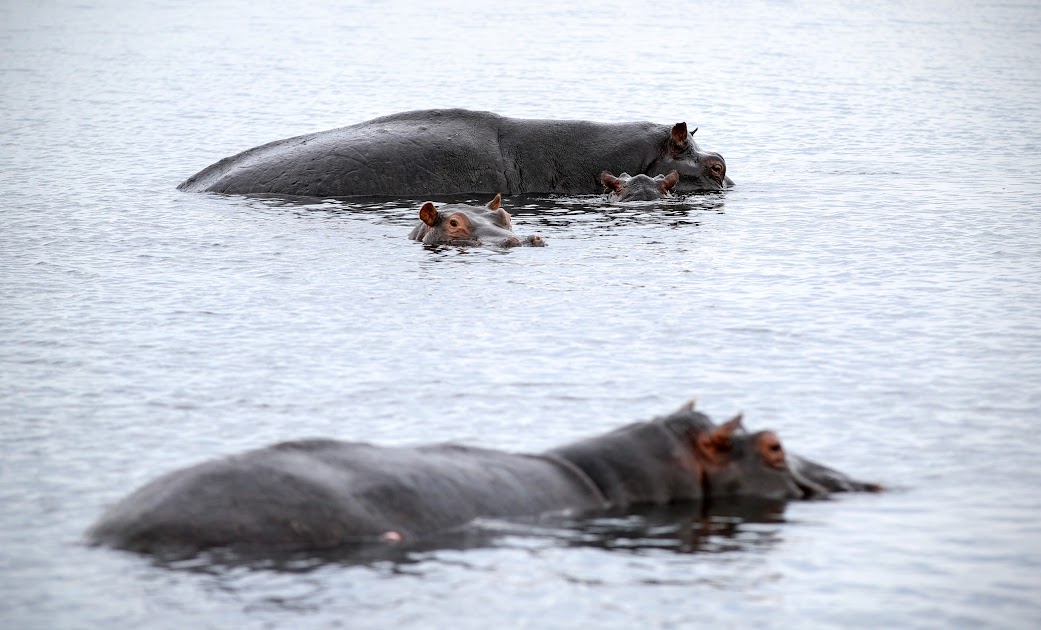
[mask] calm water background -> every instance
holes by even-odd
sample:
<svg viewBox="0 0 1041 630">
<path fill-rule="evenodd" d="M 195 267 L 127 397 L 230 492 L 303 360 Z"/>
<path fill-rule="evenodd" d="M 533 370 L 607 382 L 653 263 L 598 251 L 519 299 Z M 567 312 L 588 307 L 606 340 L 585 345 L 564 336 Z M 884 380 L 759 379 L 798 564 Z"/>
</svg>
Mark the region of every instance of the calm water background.
<svg viewBox="0 0 1041 630">
<path fill-rule="evenodd" d="M 1041 621 L 1041 448 L 1038 444 L 1041 372 L 1041 10 L 1037 3 L 686 3 L 648 8 L 622 3 L 336 3 L 12 2 L 0 4 L 0 620 L 5 628 L 183 627 L 1036 627 Z M 392 444 L 452 440 L 513 450 L 537 450 L 669 411 L 694 394 L 717 419 L 744 409 L 747 426 L 778 429 L 789 449 L 896 488 L 887 494 L 790 505 L 779 523 L 730 523 L 689 553 L 677 524 L 631 547 L 520 528 L 478 549 L 429 551 L 364 565 L 304 561 L 291 567 L 161 566 L 134 555 L 84 546 L 81 534 L 108 505 L 145 481 L 175 467 L 283 439 L 317 435 Z M 417 199 L 377 205 L 321 200 L 301 203 L 178 193 L 178 182 L 220 158 L 261 143 L 404 110 L 454 105 L 525 117 L 689 122 L 703 148 L 722 152 L 738 188 L 679 204 L 604 207 L 600 199 L 507 199 L 518 232 L 542 234 L 549 248 L 514 250 L 428 250 L 404 238 L 416 218 Z"/>
</svg>

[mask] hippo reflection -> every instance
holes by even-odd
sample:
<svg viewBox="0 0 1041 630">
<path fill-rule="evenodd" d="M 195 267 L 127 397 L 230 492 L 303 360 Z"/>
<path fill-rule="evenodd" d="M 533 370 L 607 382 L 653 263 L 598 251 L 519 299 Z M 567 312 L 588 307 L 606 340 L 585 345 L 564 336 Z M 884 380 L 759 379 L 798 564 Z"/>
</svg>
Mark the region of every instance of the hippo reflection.
<svg viewBox="0 0 1041 630">
<path fill-rule="evenodd" d="M 609 190 L 608 201 L 613 202 L 644 201 L 652 201 L 672 196 L 672 190 L 679 181 L 678 171 L 674 170 L 668 174 L 652 177 L 642 174 L 631 176 L 627 173 L 623 173 L 617 177 L 605 170 L 600 174 L 601 181 Z"/>
<path fill-rule="evenodd" d="M 718 426 L 690 403 L 672 414 L 536 454 L 521 454 L 450 444 L 409 447 L 385 447 L 321 439 L 286 442 L 174 471 L 145 485 L 109 509 L 87 535 L 93 542 L 142 552 L 189 553 L 212 547 L 269 550 L 332 548 L 349 543 L 414 540 L 456 528 L 480 517 L 500 518 L 551 513 L 589 514 L 638 506 L 743 497 L 781 501 L 822 496 L 830 492 L 878 490 L 878 486 L 855 481 L 830 468 L 786 455 L 777 435 L 768 431 L 749 433 L 742 429 L 740 416 Z"/>
<path fill-rule="evenodd" d="M 501 208 L 501 195 L 496 194 L 495 198 L 483 208 L 464 204 L 451 204 L 439 209 L 431 202 L 424 203 L 420 210 L 421 223 L 410 233 L 410 238 L 421 242 L 425 245 L 494 245 L 502 247 L 531 246 L 544 246 L 545 242 L 538 236 L 519 238 L 512 231 L 511 215 Z"/>
<path fill-rule="evenodd" d="M 658 176 L 676 169 L 680 178 L 676 192 L 719 191 L 732 186 L 721 154 L 700 150 L 684 121 L 670 126 L 648 122 L 606 123 L 566 120 L 515 119 L 488 112 L 451 109 L 411 111 L 387 116 L 349 126 L 268 143 L 221 160 L 188 178 L 178 188 L 185 191 L 242 194 L 274 194 L 329 197 L 357 196 L 410 197 L 501 192 L 506 195 L 536 193 L 575 195 L 599 193 L 601 170 Z"/>
</svg>

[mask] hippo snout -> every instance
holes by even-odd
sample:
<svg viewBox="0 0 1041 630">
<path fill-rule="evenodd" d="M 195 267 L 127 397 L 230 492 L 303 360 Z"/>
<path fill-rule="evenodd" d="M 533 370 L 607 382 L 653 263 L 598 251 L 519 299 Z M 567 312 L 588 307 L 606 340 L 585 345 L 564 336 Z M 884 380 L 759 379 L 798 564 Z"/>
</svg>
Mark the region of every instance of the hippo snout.
<svg viewBox="0 0 1041 630">
<path fill-rule="evenodd" d="M 514 236 L 503 240 L 500 244 L 500 246 L 508 248 L 515 247 L 521 247 L 525 246 L 530 247 L 544 247 L 546 242 L 536 235 L 524 237 L 523 239 Z"/>
</svg>

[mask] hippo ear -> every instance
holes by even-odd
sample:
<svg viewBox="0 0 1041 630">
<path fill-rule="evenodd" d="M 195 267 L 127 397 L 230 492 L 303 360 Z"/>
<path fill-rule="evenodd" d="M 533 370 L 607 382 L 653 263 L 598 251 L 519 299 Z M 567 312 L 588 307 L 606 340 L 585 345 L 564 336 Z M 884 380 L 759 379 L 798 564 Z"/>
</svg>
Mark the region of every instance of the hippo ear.
<svg viewBox="0 0 1041 630">
<path fill-rule="evenodd" d="M 420 219 L 428 226 L 432 227 L 438 224 L 441 218 L 440 214 L 432 202 L 428 202 L 424 203 L 420 210 Z"/>
<path fill-rule="evenodd" d="M 732 435 L 741 429 L 742 414 L 739 414 L 727 422 L 713 429 L 699 433 L 695 440 L 696 454 L 708 462 L 718 465 L 723 463 L 728 459 L 732 444 Z"/>
<path fill-rule="evenodd" d="M 600 175 L 600 179 L 604 186 L 613 190 L 616 192 L 620 192 L 624 187 L 624 183 L 608 171 L 604 170 Z"/>
<path fill-rule="evenodd" d="M 708 437 L 712 445 L 718 450 L 726 450 L 729 446 L 733 435 L 737 432 L 743 429 L 742 424 L 743 414 L 739 413 L 726 422 L 712 430 Z"/>
<path fill-rule="evenodd" d="M 659 184 L 659 188 L 662 193 L 668 193 L 671 189 L 675 187 L 679 180 L 679 176 L 678 171 L 674 169 L 667 175 L 664 178 Z"/>
<path fill-rule="evenodd" d="M 686 122 L 681 122 L 674 125 L 671 131 L 671 140 L 674 147 L 678 150 L 683 150 L 687 148 L 688 144 L 688 132 Z"/>
<path fill-rule="evenodd" d="M 496 196 L 485 206 L 490 210 L 497 210 L 501 205 L 501 193 L 497 193 Z"/>
</svg>

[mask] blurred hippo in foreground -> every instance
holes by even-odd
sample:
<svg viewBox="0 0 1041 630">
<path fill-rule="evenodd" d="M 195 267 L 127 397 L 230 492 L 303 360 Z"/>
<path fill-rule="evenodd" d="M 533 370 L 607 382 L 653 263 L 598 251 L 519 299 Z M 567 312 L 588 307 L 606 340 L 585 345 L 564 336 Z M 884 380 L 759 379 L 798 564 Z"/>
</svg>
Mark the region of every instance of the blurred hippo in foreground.
<svg viewBox="0 0 1041 630">
<path fill-rule="evenodd" d="M 150 482 L 110 508 L 87 534 L 91 542 L 148 553 L 190 554 L 206 548 L 229 547 L 244 550 L 280 550 L 330 548 L 350 543 L 411 541 L 462 526 L 479 517 L 515 517 L 553 512 L 583 515 L 638 506 L 745 497 L 778 501 L 819 497 L 838 491 L 879 491 L 876 485 L 855 481 L 835 470 L 786 454 L 775 432 L 745 432 L 740 415 L 718 426 L 694 408 L 693 401 L 671 414 L 536 454 L 518 454 L 448 443 L 414 447 L 381 447 L 368 444 L 319 439 L 286 442 L 176 470 Z"/>
<path fill-rule="evenodd" d="M 732 187 L 722 155 L 699 150 L 685 122 L 669 126 L 649 122 L 607 123 L 563 120 L 512 119 L 488 112 L 450 109 L 414 111 L 396 114 L 345 127 L 271 142 L 218 161 L 177 186 L 183 191 L 243 194 L 273 194 L 328 197 L 369 196 L 423 197 L 462 194 L 593 194 L 601 191 L 599 175 L 602 170 L 657 176 L 676 170 L 680 176 L 676 192 L 717 191 Z"/>
<path fill-rule="evenodd" d="M 421 241 L 425 245 L 493 245 L 503 247 L 530 246 L 545 246 L 545 242 L 538 236 L 519 238 L 512 231 L 511 215 L 501 208 L 501 195 L 497 194 L 494 199 L 483 208 L 464 204 L 448 204 L 439 209 L 431 202 L 424 203 L 420 210 L 421 223 L 415 227 L 409 236 L 414 240 Z"/>
<path fill-rule="evenodd" d="M 674 170 L 668 174 L 652 177 L 641 174 L 632 177 L 627 173 L 623 173 L 617 177 L 607 171 L 603 171 L 600 177 L 601 181 L 608 190 L 608 202 L 651 201 L 673 196 L 671 192 L 679 180 L 678 172 Z"/>
</svg>

